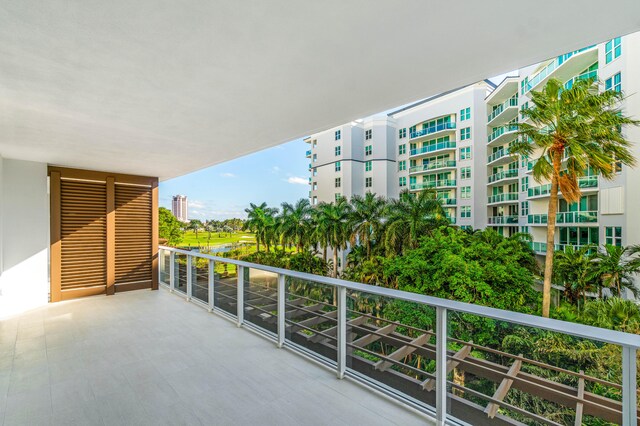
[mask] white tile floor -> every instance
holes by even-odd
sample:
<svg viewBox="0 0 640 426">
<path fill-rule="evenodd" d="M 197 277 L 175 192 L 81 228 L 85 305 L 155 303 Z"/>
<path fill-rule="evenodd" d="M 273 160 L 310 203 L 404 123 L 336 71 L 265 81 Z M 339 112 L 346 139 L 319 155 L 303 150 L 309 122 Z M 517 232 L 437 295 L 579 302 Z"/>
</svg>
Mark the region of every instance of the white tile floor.
<svg viewBox="0 0 640 426">
<path fill-rule="evenodd" d="M 333 373 L 287 350 L 277 349 L 273 343 L 162 290 L 121 293 L 111 297 L 94 297 L 55 304 L 0 322 L 0 425 L 113 425 L 160 424 L 201 425 L 393 425 L 427 424 L 429 420 L 348 380 L 337 380 Z"/>
</svg>

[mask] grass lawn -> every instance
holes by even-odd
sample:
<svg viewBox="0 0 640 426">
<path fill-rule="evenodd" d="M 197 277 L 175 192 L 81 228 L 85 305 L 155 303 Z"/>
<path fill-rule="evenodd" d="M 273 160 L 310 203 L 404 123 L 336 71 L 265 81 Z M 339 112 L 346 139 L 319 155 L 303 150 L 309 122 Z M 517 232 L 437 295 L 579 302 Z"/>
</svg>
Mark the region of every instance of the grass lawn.
<svg viewBox="0 0 640 426">
<path fill-rule="evenodd" d="M 244 232 L 231 233 L 211 233 L 211 237 L 210 240 L 207 232 L 199 231 L 197 240 L 194 231 L 187 231 L 184 235 L 183 239 L 179 246 L 189 246 L 193 247 L 202 246 L 211 246 L 234 243 L 237 243 L 241 241 L 255 244 L 255 238 L 253 234 Z"/>
</svg>

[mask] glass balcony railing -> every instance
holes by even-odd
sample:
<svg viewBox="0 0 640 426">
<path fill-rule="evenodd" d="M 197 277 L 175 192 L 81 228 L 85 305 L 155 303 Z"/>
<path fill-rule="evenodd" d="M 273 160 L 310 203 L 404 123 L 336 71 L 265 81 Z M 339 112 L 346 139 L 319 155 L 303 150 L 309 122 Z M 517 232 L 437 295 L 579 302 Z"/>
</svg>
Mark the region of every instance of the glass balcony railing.
<svg viewBox="0 0 640 426">
<path fill-rule="evenodd" d="M 312 164 L 310 162 L 308 165 L 309 170 L 313 169 L 312 168 Z"/>
<path fill-rule="evenodd" d="M 488 156 L 487 161 L 487 163 L 491 163 L 497 160 L 506 156 L 511 156 L 509 148 L 504 148 L 506 149 L 501 149 Z"/>
<path fill-rule="evenodd" d="M 446 215 L 446 217 L 449 221 L 452 224 L 456 224 L 456 218 L 457 217 L 453 216 Z"/>
<path fill-rule="evenodd" d="M 437 125 L 424 128 L 410 133 L 410 137 L 411 139 L 420 137 L 446 130 L 452 130 L 456 129 L 456 122 L 448 122 L 446 123 L 442 123 Z"/>
<path fill-rule="evenodd" d="M 488 217 L 488 224 L 517 224 L 518 222 L 518 216 L 492 216 Z"/>
<path fill-rule="evenodd" d="M 418 166 L 411 167 L 409 171 L 412 173 L 417 172 L 436 170 L 438 169 L 456 167 L 456 160 L 447 160 L 445 161 L 432 161 L 422 165 Z"/>
<path fill-rule="evenodd" d="M 456 187 L 456 179 L 442 179 L 440 180 L 423 182 L 410 184 L 410 189 L 413 190 L 427 189 L 431 188 Z"/>
<path fill-rule="evenodd" d="M 384 286 L 364 284 L 192 251 L 159 246 L 161 288 L 198 307 L 233 322 L 237 326 L 258 330 L 278 347 L 287 347 L 281 361 L 286 364 L 290 354 L 305 356 L 311 354 L 340 378 L 350 375 L 364 378 L 362 385 L 382 392 L 432 415 L 436 424 L 486 424 L 488 413 L 499 413 L 498 424 L 584 424 L 581 412 L 575 408 L 580 403 L 589 424 L 636 424 L 636 353 L 640 346 L 640 339 L 637 335 L 494 308 L 398 290 Z M 565 342 L 588 354 L 595 348 L 606 349 L 608 368 L 616 369 L 616 376 L 595 370 L 585 371 L 582 363 L 570 357 L 537 356 L 535 351 L 522 352 L 520 345 L 501 345 L 502 338 L 484 339 L 474 333 L 498 333 L 515 336 L 538 336 Z M 495 396 L 496 389 L 510 376 L 528 385 L 516 386 L 519 396 L 504 402 Z M 454 366 L 461 378 L 466 373 L 467 380 L 452 379 L 450 375 Z M 532 242 L 535 251 L 544 252 L 546 244 Z M 244 333 L 235 328 L 225 327 L 225 333 Z M 250 372 L 231 377 L 253 379 Z M 399 309 L 416 315 L 398 315 Z M 454 417 L 460 412 L 464 420 Z"/>
<path fill-rule="evenodd" d="M 548 196 L 551 192 L 551 184 L 547 184 L 543 185 L 537 186 L 528 189 L 528 196 L 531 197 Z M 589 188 L 594 188 L 598 187 L 598 177 L 594 175 L 595 176 L 584 176 L 578 178 L 578 185 L 580 189 Z"/>
<path fill-rule="evenodd" d="M 490 143 L 502 135 L 506 133 L 516 132 L 518 129 L 518 125 L 516 124 L 509 124 L 507 125 L 495 128 L 494 129 L 490 135 L 488 135 L 488 143 Z"/>
<path fill-rule="evenodd" d="M 558 212 L 556 216 L 556 223 L 559 224 L 582 223 L 596 223 L 598 220 L 598 211 L 578 211 L 576 212 Z M 528 224 L 548 224 L 548 214 L 533 214 L 528 216 Z"/>
<path fill-rule="evenodd" d="M 518 176 L 518 170 L 516 169 L 513 169 L 509 170 L 496 173 L 488 177 L 488 183 L 491 183 L 505 179 L 512 178 L 517 178 Z"/>
<path fill-rule="evenodd" d="M 536 74 L 529 79 L 528 80 L 524 88 L 525 93 L 529 91 L 535 87 L 543 81 L 568 59 L 574 55 L 590 49 L 596 46 L 594 45 L 561 55 L 556 58 Z"/>
<path fill-rule="evenodd" d="M 574 250 L 577 250 L 583 247 L 591 247 L 586 253 L 591 253 L 597 250 L 597 246 L 586 244 L 554 244 L 554 251 L 564 251 L 568 247 L 573 247 Z M 545 254 L 547 250 L 547 243 L 539 242 L 530 242 L 529 245 L 534 252 L 541 254 Z"/>
<path fill-rule="evenodd" d="M 445 141 L 433 144 L 410 150 L 410 155 L 416 155 L 433 152 L 446 149 L 456 149 L 456 141 Z"/>
<path fill-rule="evenodd" d="M 503 103 L 498 106 L 493 110 L 491 114 L 488 115 L 488 120 L 486 121 L 490 122 L 498 116 L 506 109 L 510 107 L 517 107 L 518 102 L 518 98 L 517 95 L 515 95 Z"/>
<path fill-rule="evenodd" d="M 454 198 L 442 198 L 438 197 L 438 199 L 444 207 L 445 206 L 452 206 L 457 204 L 457 200 Z"/>
<path fill-rule="evenodd" d="M 488 203 L 511 202 L 517 202 L 518 200 L 518 193 L 504 193 L 500 194 L 496 194 L 488 197 Z"/>
<path fill-rule="evenodd" d="M 312 151 L 311 150 L 307 150 L 305 155 L 306 155 L 307 158 L 310 158 L 312 153 Z"/>
</svg>

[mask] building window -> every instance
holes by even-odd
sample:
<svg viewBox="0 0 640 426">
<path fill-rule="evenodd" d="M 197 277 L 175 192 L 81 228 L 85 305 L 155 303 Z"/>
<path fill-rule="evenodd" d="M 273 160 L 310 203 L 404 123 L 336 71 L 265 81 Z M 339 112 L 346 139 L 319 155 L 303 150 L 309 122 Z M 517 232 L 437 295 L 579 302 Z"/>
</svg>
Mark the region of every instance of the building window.
<svg viewBox="0 0 640 426">
<path fill-rule="evenodd" d="M 335 164 L 335 171 L 337 172 L 341 171 L 341 162 L 339 161 L 338 160 Z"/>
<path fill-rule="evenodd" d="M 340 156 L 341 154 L 341 146 L 336 146 L 334 149 L 335 153 L 335 156 Z"/>
<path fill-rule="evenodd" d="M 314 177 L 317 176 L 317 169 L 315 168 L 313 168 L 313 175 Z"/>
<path fill-rule="evenodd" d="M 605 80 L 605 90 L 613 90 L 617 92 L 621 92 L 621 73 L 618 73 L 613 76 Z"/>
<path fill-rule="evenodd" d="M 460 207 L 461 213 L 461 218 L 470 218 L 471 216 L 471 206 L 462 206 Z"/>
<path fill-rule="evenodd" d="M 523 201 L 525 202 L 521 202 L 521 215 L 523 216 L 527 216 L 529 213 L 529 202 L 527 201 Z"/>
<path fill-rule="evenodd" d="M 464 160 L 471 159 L 471 148 L 469 147 L 462 147 L 464 148 L 460 148 L 460 160 Z"/>
<path fill-rule="evenodd" d="M 461 175 L 461 179 L 470 179 L 471 177 L 471 167 L 464 167 L 460 169 Z"/>
<path fill-rule="evenodd" d="M 317 154 L 313 154 L 313 160 L 311 161 L 316 162 L 317 160 Z"/>
<path fill-rule="evenodd" d="M 340 193 L 335 193 L 334 198 L 336 203 L 337 202 L 342 198 L 340 197 L 342 197 Z"/>
<path fill-rule="evenodd" d="M 462 128 L 460 131 L 460 137 L 461 141 L 463 140 L 467 140 L 471 138 L 470 127 L 466 127 L 468 128 Z"/>
<path fill-rule="evenodd" d="M 398 171 L 402 171 L 406 170 L 406 161 L 404 160 L 398 162 Z"/>
<path fill-rule="evenodd" d="M 401 128 L 403 129 L 399 129 L 399 139 L 407 138 L 406 137 L 406 131 L 407 129 L 405 128 Z"/>
<path fill-rule="evenodd" d="M 365 131 L 365 140 L 370 140 L 372 137 L 372 130 L 370 129 Z"/>
<path fill-rule="evenodd" d="M 521 119 L 525 120 L 525 115 L 524 111 L 528 109 L 529 107 L 529 103 L 527 100 L 522 106 L 521 104 L 520 111 Z"/>
<path fill-rule="evenodd" d="M 520 228 L 520 232 L 526 234 L 530 233 L 529 232 L 529 227 L 527 226 L 521 226 Z"/>
<path fill-rule="evenodd" d="M 312 203 L 313 205 L 317 205 L 318 201 L 317 200 L 317 196 L 314 196 L 312 200 L 313 200 Z"/>
<path fill-rule="evenodd" d="M 617 58 L 621 55 L 621 38 L 617 37 L 610 41 L 605 44 L 605 59 L 606 65 L 612 61 Z"/>
<path fill-rule="evenodd" d="M 403 144 L 399 145 L 399 155 L 407 154 L 406 153 L 406 144 Z"/>
<path fill-rule="evenodd" d="M 312 145 L 314 149 L 317 145 L 317 140 L 314 139 Z"/>
<path fill-rule="evenodd" d="M 341 186 L 341 178 L 339 177 L 337 178 L 335 178 L 335 188 L 340 188 Z"/>
<path fill-rule="evenodd" d="M 341 130 L 337 130 L 336 132 L 335 130 L 335 139 L 336 141 L 341 139 Z"/>
<path fill-rule="evenodd" d="M 367 171 L 367 172 L 372 170 L 372 161 L 366 161 L 365 164 L 365 171 Z"/>
<path fill-rule="evenodd" d="M 368 188 L 372 187 L 372 177 L 366 177 L 365 180 L 365 187 Z"/>
<path fill-rule="evenodd" d="M 467 108 L 460 110 L 460 121 L 462 121 L 469 120 L 471 116 L 470 111 L 470 107 L 467 107 Z"/>
<path fill-rule="evenodd" d="M 471 188 L 470 186 L 466 186 L 461 188 L 461 198 L 463 199 L 467 199 L 471 198 Z"/>
<path fill-rule="evenodd" d="M 605 227 L 605 237 L 606 244 L 615 246 L 622 247 L 622 227 Z"/>
<path fill-rule="evenodd" d="M 317 190 L 317 182 L 313 182 L 313 190 Z"/>
<path fill-rule="evenodd" d="M 525 192 L 528 190 L 529 186 L 529 179 L 528 177 L 525 177 L 521 178 L 521 192 Z"/>
<path fill-rule="evenodd" d="M 369 145 L 365 146 L 365 155 L 367 156 L 372 154 L 372 145 Z"/>
<path fill-rule="evenodd" d="M 406 181 L 406 177 L 399 177 L 399 186 L 402 187 L 406 187 L 407 183 Z"/>
</svg>

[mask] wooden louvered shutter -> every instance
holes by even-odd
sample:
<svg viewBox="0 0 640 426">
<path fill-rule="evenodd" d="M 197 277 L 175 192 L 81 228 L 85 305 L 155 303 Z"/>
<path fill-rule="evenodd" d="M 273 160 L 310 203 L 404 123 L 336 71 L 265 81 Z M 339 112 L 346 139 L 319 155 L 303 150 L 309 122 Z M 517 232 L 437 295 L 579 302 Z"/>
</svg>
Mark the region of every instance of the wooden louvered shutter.
<svg viewBox="0 0 640 426">
<path fill-rule="evenodd" d="M 98 182 L 67 180 L 61 180 L 60 185 L 61 280 L 61 296 L 63 300 L 87 295 L 104 293 L 106 288 L 106 186 L 104 182 Z"/>
<path fill-rule="evenodd" d="M 121 184 L 115 184 L 115 279 L 116 291 L 128 290 L 138 288 L 150 288 L 152 281 L 152 196 L 151 187 Z"/>
</svg>

